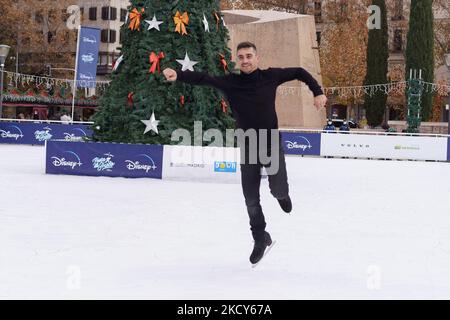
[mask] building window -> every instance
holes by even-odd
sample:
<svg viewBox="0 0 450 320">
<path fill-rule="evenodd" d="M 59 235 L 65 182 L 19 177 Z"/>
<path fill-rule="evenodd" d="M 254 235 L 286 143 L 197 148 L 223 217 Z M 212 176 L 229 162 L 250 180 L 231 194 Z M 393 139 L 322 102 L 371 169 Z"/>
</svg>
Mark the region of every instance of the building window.
<svg viewBox="0 0 450 320">
<path fill-rule="evenodd" d="M 92 7 L 90 8 L 89 9 L 89 20 L 93 21 L 97 20 L 97 9 L 96 7 Z"/>
<path fill-rule="evenodd" d="M 102 7 L 102 20 L 116 20 L 117 18 L 117 9 L 112 7 Z"/>
<path fill-rule="evenodd" d="M 319 46 L 320 46 L 321 40 L 321 32 L 316 32 L 316 39 Z"/>
<path fill-rule="evenodd" d="M 116 41 L 116 36 L 117 32 L 114 30 L 103 29 L 102 31 L 101 29 L 101 42 L 104 43 L 115 43 Z"/>
<path fill-rule="evenodd" d="M 104 53 L 100 55 L 100 65 L 107 65 L 108 61 L 108 57 L 107 53 Z"/>
<path fill-rule="evenodd" d="M 398 29 L 397 28 L 394 32 L 394 37 L 393 46 L 394 52 L 401 52 L 403 49 L 403 43 L 402 34 L 403 34 L 402 30 Z"/>
<path fill-rule="evenodd" d="M 109 42 L 111 43 L 115 43 L 116 41 L 116 31 L 114 30 L 110 30 L 109 35 Z"/>
<path fill-rule="evenodd" d="M 111 20 L 115 21 L 117 18 L 117 9 L 112 7 L 110 9 L 110 20 Z"/>
<path fill-rule="evenodd" d="M 102 7 L 102 20 L 109 20 L 109 7 Z"/>
<path fill-rule="evenodd" d="M 108 31 L 107 29 L 103 29 L 102 31 L 101 29 L 101 42 L 104 43 L 108 43 Z"/>
<path fill-rule="evenodd" d="M 123 9 L 121 9 L 120 12 L 120 21 L 123 22 L 125 21 L 127 13 L 127 10 Z"/>
<path fill-rule="evenodd" d="M 322 1 L 320 0 L 315 0 L 314 5 L 314 12 L 315 20 L 317 23 L 321 23 L 322 21 Z"/>
</svg>

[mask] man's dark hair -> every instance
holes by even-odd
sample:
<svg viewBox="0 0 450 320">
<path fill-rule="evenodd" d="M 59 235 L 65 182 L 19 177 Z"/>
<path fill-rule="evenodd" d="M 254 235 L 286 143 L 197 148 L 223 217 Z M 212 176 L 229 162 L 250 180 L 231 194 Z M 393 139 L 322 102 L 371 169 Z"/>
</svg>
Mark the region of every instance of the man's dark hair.
<svg viewBox="0 0 450 320">
<path fill-rule="evenodd" d="M 248 48 L 253 48 L 256 52 L 257 50 L 256 45 L 250 42 L 242 42 L 240 43 L 239 43 L 237 47 L 237 51 L 241 50 L 239 49 Z"/>
</svg>

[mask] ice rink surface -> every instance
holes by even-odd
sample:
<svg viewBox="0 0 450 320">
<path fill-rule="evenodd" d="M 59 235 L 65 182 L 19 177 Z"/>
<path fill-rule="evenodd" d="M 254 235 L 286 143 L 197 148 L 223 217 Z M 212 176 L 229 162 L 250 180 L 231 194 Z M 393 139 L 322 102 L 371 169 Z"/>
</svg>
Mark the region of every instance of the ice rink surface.
<svg viewBox="0 0 450 320">
<path fill-rule="evenodd" d="M 248 260 L 253 244 L 240 185 L 166 181 L 146 179 L 105 178 L 45 175 L 43 147 L 0 145 L 0 299 L 238 299 L 450 299 L 450 163 L 403 161 L 383 161 L 287 157 L 287 164 L 293 209 L 292 216 L 282 212 L 263 179 L 261 197 L 269 232 L 278 243 L 257 268 L 252 268 Z"/>
</svg>

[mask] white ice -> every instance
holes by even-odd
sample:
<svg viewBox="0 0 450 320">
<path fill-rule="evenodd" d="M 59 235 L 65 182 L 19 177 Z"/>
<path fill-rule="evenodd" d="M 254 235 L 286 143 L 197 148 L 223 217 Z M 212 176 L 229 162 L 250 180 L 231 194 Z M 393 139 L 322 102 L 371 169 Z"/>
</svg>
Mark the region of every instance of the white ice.
<svg viewBox="0 0 450 320">
<path fill-rule="evenodd" d="M 335 159 L 288 157 L 287 164 L 294 209 L 291 216 L 282 212 L 264 180 L 261 187 L 261 197 L 269 232 L 278 243 L 257 268 L 251 268 L 248 258 L 253 245 L 240 185 L 165 181 L 146 179 L 103 178 L 54 175 L 44 175 L 44 147 L 0 145 L 0 298 L 77 299 L 241 299 L 433 299 L 450 298 L 450 163 Z"/>
</svg>

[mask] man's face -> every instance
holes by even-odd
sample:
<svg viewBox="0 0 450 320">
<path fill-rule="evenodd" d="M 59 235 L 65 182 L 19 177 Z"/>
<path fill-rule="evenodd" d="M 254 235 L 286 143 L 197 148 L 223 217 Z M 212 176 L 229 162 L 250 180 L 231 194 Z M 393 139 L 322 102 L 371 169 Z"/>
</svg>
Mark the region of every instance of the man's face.
<svg viewBox="0 0 450 320">
<path fill-rule="evenodd" d="M 237 51 L 237 64 L 240 70 L 245 73 L 250 73 L 254 71 L 258 68 L 258 57 L 256 51 L 252 48 L 243 48 Z"/>
</svg>

